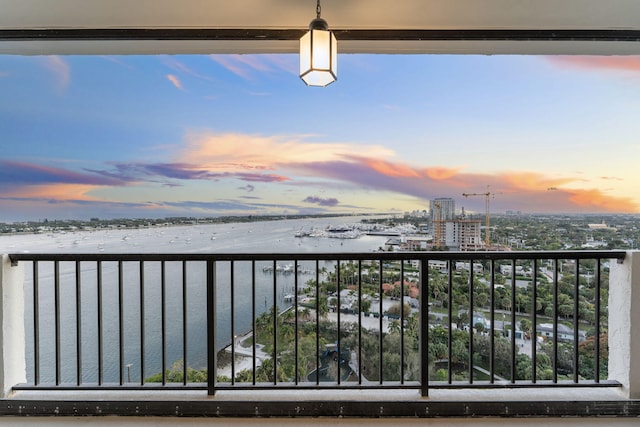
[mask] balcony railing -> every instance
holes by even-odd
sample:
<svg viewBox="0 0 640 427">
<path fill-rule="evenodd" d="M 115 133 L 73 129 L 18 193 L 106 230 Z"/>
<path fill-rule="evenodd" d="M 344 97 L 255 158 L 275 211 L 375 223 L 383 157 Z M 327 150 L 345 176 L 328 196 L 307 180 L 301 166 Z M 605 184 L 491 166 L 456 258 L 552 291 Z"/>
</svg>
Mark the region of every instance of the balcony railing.
<svg viewBox="0 0 640 427">
<path fill-rule="evenodd" d="M 640 398 L 638 338 L 632 327 L 639 314 L 640 255 L 636 252 L 610 251 L 566 251 L 558 252 L 392 252 L 324 254 L 12 254 L 5 257 L 0 273 L 2 288 L 3 359 L 0 382 L 4 391 L 83 391 L 124 392 L 201 391 L 214 396 L 218 391 L 253 390 L 418 390 L 422 397 L 437 389 L 554 389 L 570 387 L 617 387 L 626 397 Z"/>
<path fill-rule="evenodd" d="M 569 252 L 446 252 L 315 254 L 12 254 L 12 264 L 24 264 L 26 382 L 14 385 L 14 390 L 41 389 L 206 389 L 211 396 L 218 390 L 257 388 L 330 388 L 417 388 L 426 397 L 430 388 L 487 387 L 613 386 L 620 382 L 607 379 L 609 266 L 624 259 L 625 251 Z M 229 359 L 223 367 L 220 358 Z"/>
</svg>

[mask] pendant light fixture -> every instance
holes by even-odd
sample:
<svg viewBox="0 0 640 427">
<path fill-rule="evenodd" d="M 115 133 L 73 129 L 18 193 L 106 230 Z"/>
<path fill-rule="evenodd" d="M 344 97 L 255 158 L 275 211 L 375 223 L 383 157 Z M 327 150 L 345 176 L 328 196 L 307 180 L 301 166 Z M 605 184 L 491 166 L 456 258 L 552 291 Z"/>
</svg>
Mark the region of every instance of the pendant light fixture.
<svg viewBox="0 0 640 427">
<path fill-rule="evenodd" d="M 316 19 L 312 20 L 309 26 L 309 30 L 300 40 L 300 78 L 309 86 L 319 86 L 323 87 L 333 82 L 337 79 L 337 44 L 335 36 L 329 29 L 327 22 L 320 17 L 321 11 L 320 0 L 317 0 L 316 15 Z"/>
</svg>

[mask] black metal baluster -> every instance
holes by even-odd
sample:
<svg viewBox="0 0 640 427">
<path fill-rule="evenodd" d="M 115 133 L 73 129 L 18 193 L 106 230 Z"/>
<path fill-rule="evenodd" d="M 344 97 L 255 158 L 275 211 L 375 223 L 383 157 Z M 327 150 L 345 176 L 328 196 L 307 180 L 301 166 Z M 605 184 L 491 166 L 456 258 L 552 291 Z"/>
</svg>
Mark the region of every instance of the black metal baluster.
<svg viewBox="0 0 640 427">
<path fill-rule="evenodd" d="M 298 313 L 298 260 L 294 260 L 294 322 L 294 331 L 295 365 L 295 376 L 294 382 L 297 386 L 299 382 L 299 359 L 298 322 L 299 324 Z"/>
<path fill-rule="evenodd" d="M 82 382 L 82 327 L 81 322 L 82 318 L 81 313 L 81 264 L 79 260 L 76 260 L 75 267 L 76 293 L 76 365 L 76 385 L 80 386 Z"/>
<path fill-rule="evenodd" d="M 274 345 L 272 358 L 273 362 L 273 384 L 276 385 L 277 383 L 277 367 L 278 363 L 277 356 L 277 344 L 278 340 L 277 337 L 278 333 L 277 322 L 278 318 L 277 297 L 277 275 L 276 271 L 277 264 L 275 258 L 273 261 L 273 327 L 273 345 Z"/>
<path fill-rule="evenodd" d="M 595 331 L 594 354 L 595 363 L 594 364 L 594 374 L 596 383 L 600 383 L 600 349 L 601 329 L 600 325 L 601 319 L 601 312 L 600 314 L 601 307 L 600 303 L 601 295 L 600 271 L 601 267 L 601 259 L 597 258 L 594 273 L 595 299 Z"/>
<path fill-rule="evenodd" d="M 187 261 L 183 259 L 182 264 L 182 316 L 183 328 L 182 332 L 183 340 L 182 346 L 183 354 L 183 385 L 187 386 L 188 380 L 188 325 L 187 310 L 188 304 L 187 289 Z"/>
<path fill-rule="evenodd" d="M 358 263 L 358 384 L 361 385 L 362 383 L 362 296 L 362 260 L 359 260 Z"/>
<path fill-rule="evenodd" d="M 166 373 L 167 368 L 166 361 L 167 363 L 166 356 L 166 264 L 164 259 L 161 262 L 161 352 L 162 374 L 162 386 L 166 385 L 167 380 Z"/>
<path fill-rule="evenodd" d="M 512 258 L 511 263 L 512 270 L 511 271 L 511 342 L 511 384 L 515 383 L 516 379 L 516 355 L 517 351 L 516 336 L 516 294 L 517 290 L 516 281 L 516 260 Z"/>
<path fill-rule="evenodd" d="M 563 261 L 556 258 L 554 261 L 553 288 L 553 314 L 552 312 L 553 320 L 553 359 L 552 363 L 553 369 L 553 383 L 558 383 L 557 369 L 558 371 L 558 262 Z"/>
<path fill-rule="evenodd" d="M 98 343 L 98 385 L 103 385 L 103 317 L 102 310 L 103 312 L 102 289 L 102 261 L 98 261 L 97 268 L 97 321 Z"/>
<path fill-rule="evenodd" d="M 61 335 L 60 326 L 60 276 L 59 261 L 55 260 L 54 263 L 54 316 L 55 338 L 55 384 L 60 386 L 61 380 L 61 341 L 60 333 Z"/>
<path fill-rule="evenodd" d="M 235 349 L 237 341 L 237 337 L 235 334 L 235 266 L 235 261 L 231 260 L 230 263 L 230 277 L 229 281 L 230 293 L 230 335 L 232 339 L 231 350 L 231 384 L 234 385 L 235 383 L 235 372 L 236 368 L 235 363 Z"/>
<path fill-rule="evenodd" d="M 379 262 L 379 328 L 379 383 L 382 384 L 384 383 L 383 370 L 384 361 L 383 354 L 383 308 L 383 263 L 381 259 Z"/>
<path fill-rule="evenodd" d="M 453 335 L 452 331 L 453 317 L 453 312 L 452 308 L 453 304 L 453 273 L 452 269 L 455 264 L 452 260 L 448 260 L 448 324 L 449 322 L 448 329 L 448 359 L 447 363 L 448 367 L 448 383 L 452 384 L 453 380 L 452 351 Z"/>
<path fill-rule="evenodd" d="M 405 277 L 404 272 L 404 260 L 400 260 L 401 265 L 400 272 L 401 297 L 400 318 L 400 383 L 404 385 L 405 367 L 405 344 L 404 323 L 405 319 L 404 312 L 404 299 L 405 295 L 404 284 Z"/>
<path fill-rule="evenodd" d="M 490 325 L 491 323 L 489 346 L 489 360 L 490 382 L 492 385 L 495 381 L 495 312 L 495 260 L 491 259 L 490 263 Z M 504 332 L 504 323 L 503 321 L 502 328 Z"/>
<path fill-rule="evenodd" d="M 573 382 L 578 384 L 579 378 L 579 354 L 578 350 L 579 342 L 579 289 L 580 285 L 579 281 L 580 277 L 580 268 L 579 259 L 575 259 L 574 291 L 573 300 L 574 298 L 573 317 L 574 334 L 573 341 Z"/>
<path fill-rule="evenodd" d="M 473 322 L 474 310 L 474 289 L 473 266 L 473 260 L 469 260 L 469 278 L 468 282 L 469 304 L 469 348 L 469 356 L 468 360 L 469 368 L 469 384 L 473 384 L 473 372 L 474 374 L 473 358 L 474 344 L 473 346 L 474 332 L 474 326 Z"/>
<path fill-rule="evenodd" d="M 252 364 L 252 383 L 255 387 L 256 381 L 256 372 L 257 368 L 256 359 L 256 337 L 257 333 L 256 314 L 256 275 L 255 271 L 256 267 L 256 261 L 253 259 L 251 263 L 252 267 L 252 307 L 252 353 L 253 357 Z"/>
<path fill-rule="evenodd" d="M 33 277 L 33 317 L 34 335 L 33 339 L 34 349 L 34 385 L 37 386 L 40 382 L 40 377 L 39 354 L 40 356 L 39 337 L 40 333 L 39 328 L 39 268 L 38 270 L 39 261 L 32 261 Z"/>
<path fill-rule="evenodd" d="M 319 277 L 320 279 L 319 268 L 319 261 L 317 258 L 315 261 L 316 285 L 315 293 L 316 305 L 316 386 L 319 386 L 320 382 L 320 318 L 319 314 L 320 312 L 320 297 L 319 292 L 320 284 Z"/>
<path fill-rule="evenodd" d="M 531 358 L 532 360 L 532 382 L 534 385 L 537 381 L 537 335 L 536 331 L 537 319 L 537 278 L 538 268 L 537 259 L 533 259 L 533 264 L 532 291 L 532 313 L 530 339 L 532 350 Z"/>
<path fill-rule="evenodd" d="M 145 262 L 140 260 L 139 265 L 139 270 L 140 280 L 139 284 L 140 292 L 139 302 L 140 320 L 140 371 L 141 375 L 140 384 L 144 386 L 145 380 L 145 318 L 144 289 L 144 268 Z"/>
<path fill-rule="evenodd" d="M 419 291 L 420 327 L 420 341 L 419 345 L 420 351 L 420 391 L 422 397 L 428 397 L 429 379 L 429 354 L 428 350 L 429 334 L 429 314 L 428 309 L 429 305 L 429 301 L 428 297 L 429 293 L 428 287 L 429 279 L 429 274 L 428 259 L 420 258 L 420 287 Z"/>
<path fill-rule="evenodd" d="M 216 292 L 215 285 L 215 262 L 212 258 L 207 260 L 207 277 L 206 281 L 207 287 L 207 358 L 208 361 L 207 366 L 208 371 L 207 378 L 207 393 L 211 396 L 215 395 L 217 371 L 217 358 L 215 342 L 216 330 L 215 303 Z"/>
<path fill-rule="evenodd" d="M 339 259 L 336 261 L 337 265 L 336 282 L 337 296 L 337 344 L 338 342 L 337 350 L 338 354 L 337 377 L 337 384 L 340 385 L 341 381 L 341 372 L 342 350 L 341 323 L 341 305 L 340 296 L 341 288 L 340 284 L 341 274 L 340 275 L 341 263 Z"/>
<path fill-rule="evenodd" d="M 123 263 L 121 259 L 118 263 L 118 313 L 119 345 L 119 383 L 121 387 L 124 383 L 124 325 L 123 302 Z"/>
</svg>

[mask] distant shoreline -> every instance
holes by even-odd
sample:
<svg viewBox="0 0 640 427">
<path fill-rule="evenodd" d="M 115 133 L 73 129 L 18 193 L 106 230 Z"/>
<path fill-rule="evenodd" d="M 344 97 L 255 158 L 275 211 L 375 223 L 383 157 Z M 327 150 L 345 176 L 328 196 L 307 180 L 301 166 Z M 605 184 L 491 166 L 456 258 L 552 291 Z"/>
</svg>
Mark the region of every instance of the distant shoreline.
<svg viewBox="0 0 640 427">
<path fill-rule="evenodd" d="M 205 225 L 239 223 L 259 222 L 304 219 L 355 217 L 371 217 L 392 215 L 388 213 L 337 213 L 335 214 L 281 215 L 263 215 L 229 216 L 197 218 L 193 217 L 169 217 L 160 219 L 140 218 L 102 219 L 95 218 L 88 220 L 51 220 L 0 222 L 0 236 L 5 235 L 38 234 L 62 232 L 141 229 L 161 227 L 173 227 L 189 225 Z"/>
</svg>

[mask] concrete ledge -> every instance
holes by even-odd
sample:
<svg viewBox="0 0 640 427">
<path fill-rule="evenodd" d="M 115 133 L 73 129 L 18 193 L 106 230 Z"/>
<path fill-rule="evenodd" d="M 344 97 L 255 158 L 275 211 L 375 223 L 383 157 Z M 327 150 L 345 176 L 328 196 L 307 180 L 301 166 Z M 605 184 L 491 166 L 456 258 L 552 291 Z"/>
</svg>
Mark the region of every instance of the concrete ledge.
<svg viewBox="0 0 640 427">
<path fill-rule="evenodd" d="M 321 395 L 317 392 L 285 392 L 236 391 L 222 392 L 211 398 L 202 392 L 97 392 L 93 393 L 63 392 L 19 392 L 13 398 L 0 400 L 0 416 L 104 416 L 109 415 L 128 416 L 193 417 L 332 417 L 383 418 L 390 417 L 413 418 L 458 417 L 640 417 L 640 400 L 624 399 L 616 389 L 598 389 L 572 390 L 512 390 L 436 391 L 428 398 L 423 398 L 415 391 L 389 391 L 381 392 L 328 390 Z"/>
</svg>

